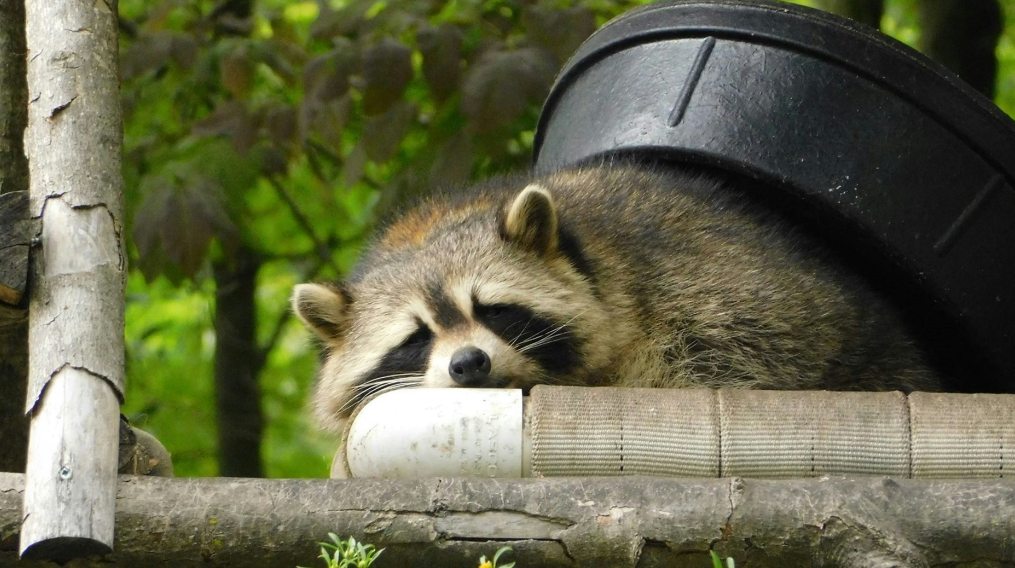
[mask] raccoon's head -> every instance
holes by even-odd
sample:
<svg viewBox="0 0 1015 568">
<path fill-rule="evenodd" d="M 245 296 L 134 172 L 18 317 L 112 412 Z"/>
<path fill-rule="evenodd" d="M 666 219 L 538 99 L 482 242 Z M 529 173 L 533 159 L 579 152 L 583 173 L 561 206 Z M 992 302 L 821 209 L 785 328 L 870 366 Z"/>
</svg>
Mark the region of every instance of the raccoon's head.
<svg viewBox="0 0 1015 568">
<path fill-rule="evenodd" d="M 528 185 L 504 203 L 489 194 L 465 203 L 431 202 L 392 224 L 366 253 L 354 276 L 340 285 L 302 284 L 295 286 L 292 302 L 295 313 L 324 342 L 325 356 L 314 396 L 314 408 L 322 425 L 335 430 L 364 398 L 389 389 L 415 386 L 434 387 L 528 387 L 538 383 L 587 382 L 590 329 L 601 329 L 609 321 L 588 280 L 575 266 L 573 237 L 563 234 L 569 245 L 562 248 L 558 213 L 550 193 L 539 185 Z"/>
</svg>

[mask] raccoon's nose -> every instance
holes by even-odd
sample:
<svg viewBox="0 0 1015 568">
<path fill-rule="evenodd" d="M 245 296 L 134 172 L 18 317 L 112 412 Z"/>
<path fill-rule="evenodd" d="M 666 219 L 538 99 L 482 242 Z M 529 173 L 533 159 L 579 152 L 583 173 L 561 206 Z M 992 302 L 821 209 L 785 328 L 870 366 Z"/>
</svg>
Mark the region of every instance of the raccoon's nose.
<svg viewBox="0 0 1015 568">
<path fill-rule="evenodd" d="M 468 387 L 482 386 L 488 377 L 491 369 L 491 362 L 489 356 L 482 350 L 472 346 L 460 348 L 452 355 L 449 367 L 449 372 L 453 380 L 460 385 Z"/>
</svg>

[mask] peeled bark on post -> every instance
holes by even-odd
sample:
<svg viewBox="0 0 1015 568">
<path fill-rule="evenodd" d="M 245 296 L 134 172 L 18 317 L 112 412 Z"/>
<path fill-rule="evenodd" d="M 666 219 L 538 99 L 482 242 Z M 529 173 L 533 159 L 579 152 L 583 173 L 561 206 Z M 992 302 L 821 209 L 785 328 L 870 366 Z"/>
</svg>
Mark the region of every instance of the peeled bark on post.
<svg viewBox="0 0 1015 568">
<path fill-rule="evenodd" d="M 0 441 L 0 471 L 24 471 L 28 432 L 28 423 L 23 411 L 28 370 L 27 313 L 20 303 L 24 290 L 28 256 L 27 229 L 27 204 L 24 194 L 28 188 L 28 171 L 22 142 L 27 116 L 27 106 L 24 4 L 22 0 L 0 0 Z"/>
<path fill-rule="evenodd" d="M 29 386 L 26 406 L 31 418 L 20 550 L 23 557 L 61 560 L 112 549 L 118 436 L 118 404 L 123 392 L 123 328 L 125 255 L 123 250 L 120 163 L 122 130 L 118 85 L 117 17 L 115 2 L 40 1 L 27 3 L 28 87 L 29 112 L 25 143 L 30 173 L 30 211 L 38 221 L 36 236 L 39 246 L 32 258 L 29 329 Z"/>
</svg>

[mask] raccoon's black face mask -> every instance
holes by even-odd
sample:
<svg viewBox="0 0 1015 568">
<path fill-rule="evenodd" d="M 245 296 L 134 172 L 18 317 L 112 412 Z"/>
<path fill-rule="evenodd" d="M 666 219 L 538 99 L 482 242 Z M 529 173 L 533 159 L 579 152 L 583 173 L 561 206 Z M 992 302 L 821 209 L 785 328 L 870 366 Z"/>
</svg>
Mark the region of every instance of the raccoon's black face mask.
<svg viewBox="0 0 1015 568">
<path fill-rule="evenodd" d="M 502 207 L 490 207 L 473 222 L 458 220 L 452 229 L 443 229 L 441 240 L 413 247 L 381 239 L 380 252 L 372 251 L 374 259 L 387 254 L 400 260 L 371 271 L 368 267 L 355 282 L 342 285 L 302 284 L 295 287 L 292 303 L 297 316 L 322 340 L 326 351 L 315 398 L 319 416 L 326 425 L 349 414 L 363 399 L 386 390 L 411 386 L 504 388 L 527 388 L 533 384 L 570 382 L 569 377 L 582 370 L 584 337 L 580 330 L 583 315 L 589 311 L 580 286 L 588 284 L 560 248 L 560 226 L 551 194 L 541 186 L 529 185 Z M 393 229 L 402 238 L 408 231 L 396 223 Z M 404 224 L 416 229 L 419 221 L 411 219 Z"/>
</svg>

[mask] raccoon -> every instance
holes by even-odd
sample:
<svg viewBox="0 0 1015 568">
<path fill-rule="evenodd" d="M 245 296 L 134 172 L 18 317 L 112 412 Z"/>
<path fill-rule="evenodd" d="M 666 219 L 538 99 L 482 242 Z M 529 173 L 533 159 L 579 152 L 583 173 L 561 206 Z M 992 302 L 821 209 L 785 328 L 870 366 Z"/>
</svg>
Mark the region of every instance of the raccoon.
<svg viewBox="0 0 1015 568">
<path fill-rule="evenodd" d="M 741 204 L 723 180 L 676 170 L 618 164 L 572 169 L 532 179 L 506 178 L 456 194 L 431 197 L 381 230 L 347 280 L 339 284 L 299 284 L 291 297 L 295 313 L 322 341 L 325 353 L 312 402 L 321 425 L 336 431 L 359 403 L 375 393 L 403 387 L 459 387 L 528 388 L 536 384 L 648 387 L 734 387 L 776 389 L 871 389 L 936 390 L 941 384 L 894 307 L 812 241 L 775 216 Z"/>
</svg>

